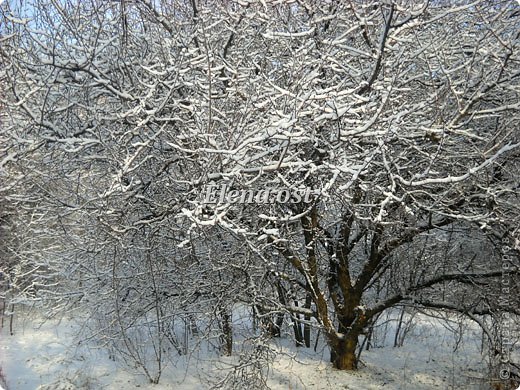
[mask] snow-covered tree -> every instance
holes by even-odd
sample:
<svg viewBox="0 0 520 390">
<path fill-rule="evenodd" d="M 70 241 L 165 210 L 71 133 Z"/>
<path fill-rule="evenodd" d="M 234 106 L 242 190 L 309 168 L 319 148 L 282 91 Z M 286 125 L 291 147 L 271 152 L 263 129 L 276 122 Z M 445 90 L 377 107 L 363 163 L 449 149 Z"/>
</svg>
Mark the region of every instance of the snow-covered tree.
<svg viewBox="0 0 520 390">
<path fill-rule="evenodd" d="M 485 244 L 475 258 L 452 241 L 475 245 L 480 240 L 501 246 L 506 239 L 518 267 L 518 178 L 520 85 L 518 9 L 514 2 L 364 2 L 296 1 L 287 2 L 175 1 L 71 2 L 46 4 L 35 0 L 28 11 L 4 4 L 1 54 L 9 91 L 1 98 L 9 113 L 9 125 L 1 130 L 9 147 L 2 149 L 2 164 L 17 184 L 17 202 L 38 211 L 43 229 L 35 229 L 30 235 L 44 244 L 55 238 L 53 269 L 67 276 L 61 292 L 72 301 L 111 302 L 110 306 L 96 306 L 118 316 L 123 312 L 139 317 L 142 304 L 149 303 L 159 333 L 178 293 L 186 299 L 202 292 L 208 302 L 219 302 L 214 316 L 225 322 L 233 304 L 240 299 L 254 306 L 259 314 L 282 313 L 303 324 L 307 343 L 311 325 L 322 328 L 331 350 L 331 360 L 338 369 L 356 369 L 358 340 L 379 312 L 403 303 L 493 315 L 502 273 L 499 255 L 482 258 L 493 250 Z M 205 194 L 210 184 L 235 190 L 312 190 L 309 202 L 206 203 Z M 214 242 L 228 241 L 235 252 L 224 256 Z M 200 263 L 202 248 L 210 249 L 211 256 Z M 192 278 L 188 289 L 179 275 Z M 209 279 L 218 287 L 199 287 Z M 482 292 L 482 285 L 496 286 Z M 518 297 L 516 285 L 510 295 Z"/>
</svg>

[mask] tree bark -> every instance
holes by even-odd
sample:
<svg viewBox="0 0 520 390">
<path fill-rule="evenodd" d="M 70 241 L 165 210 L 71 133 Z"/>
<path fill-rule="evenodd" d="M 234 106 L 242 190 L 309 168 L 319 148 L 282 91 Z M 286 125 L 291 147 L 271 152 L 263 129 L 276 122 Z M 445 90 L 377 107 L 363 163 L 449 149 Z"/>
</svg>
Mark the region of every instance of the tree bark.
<svg viewBox="0 0 520 390">
<path fill-rule="evenodd" d="M 14 304 L 11 304 L 10 320 L 9 324 L 10 334 L 12 337 L 14 334 L 13 328 L 14 314 Z"/>
<path fill-rule="evenodd" d="M 358 334 L 348 334 L 341 338 L 337 339 L 336 342 L 331 345 L 331 361 L 333 365 L 336 369 L 343 370 L 356 370 L 358 367 L 358 361 L 357 357 L 356 352 L 358 341 Z"/>
<path fill-rule="evenodd" d="M 224 308 L 221 311 L 221 330 L 222 328 L 221 346 L 222 350 L 225 356 L 231 356 L 233 348 L 233 341 L 232 318 L 232 313 Z"/>
<path fill-rule="evenodd" d="M 304 336 L 305 346 L 310 349 L 311 343 L 311 328 L 309 324 L 311 319 L 311 315 L 305 315 L 304 317 L 305 321 L 304 326 Z M 311 294 L 307 292 L 305 306 L 306 310 L 311 308 L 312 300 Z"/>
<path fill-rule="evenodd" d="M 293 321 L 293 327 L 295 338 L 296 346 L 299 347 L 304 345 L 304 336 L 301 325 L 300 318 L 299 314 L 295 313 L 294 313 L 292 317 Z M 296 299 L 294 302 L 295 307 L 298 307 L 298 302 Z"/>
</svg>

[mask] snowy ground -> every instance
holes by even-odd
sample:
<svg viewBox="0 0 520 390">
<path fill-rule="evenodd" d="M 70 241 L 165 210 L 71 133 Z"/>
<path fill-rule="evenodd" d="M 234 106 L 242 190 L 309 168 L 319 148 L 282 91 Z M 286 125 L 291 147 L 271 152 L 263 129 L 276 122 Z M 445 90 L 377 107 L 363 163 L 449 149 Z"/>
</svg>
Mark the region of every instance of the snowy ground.
<svg viewBox="0 0 520 390">
<path fill-rule="evenodd" d="M 272 389 L 419 389 L 482 389 L 489 388 L 482 379 L 488 370 L 480 353 L 481 333 L 475 328 L 469 327 L 465 330 L 466 336 L 461 341 L 438 320 L 420 316 L 417 323 L 410 331 L 402 347 L 396 348 L 389 346 L 374 348 L 363 353 L 361 367 L 358 372 L 351 373 L 334 370 L 327 363 L 328 351 L 320 345 L 317 350 L 293 347 L 289 339 L 279 340 L 271 346 L 280 352 L 269 372 L 268 383 Z M 34 317 L 23 322 L 19 319 L 15 326 L 16 334 L 10 337 L 6 328 L 0 331 L 0 362 L 10 390 L 129 389 L 209 389 L 211 378 L 222 378 L 234 358 L 217 358 L 214 354 L 202 353 L 191 358 L 179 357 L 165 368 L 159 385 L 149 384 L 144 376 L 110 359 L 105 349 L 95 349 L 85 343 L 79 343 L 75 337 L 80 324 L 73 319 L 54 320 L 43 323 Z M 380 328 L 379 345 L 393 344 L 393 330 L 391 322 L 384 339 Z M 235 348 L 240 351 L 240 344 Z"/>
</svg>

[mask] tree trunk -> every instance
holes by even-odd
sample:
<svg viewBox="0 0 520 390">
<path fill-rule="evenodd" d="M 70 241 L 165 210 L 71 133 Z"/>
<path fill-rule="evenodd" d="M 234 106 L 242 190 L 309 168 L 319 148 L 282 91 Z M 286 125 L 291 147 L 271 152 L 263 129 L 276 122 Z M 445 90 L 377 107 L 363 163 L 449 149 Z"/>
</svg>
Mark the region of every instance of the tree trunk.
<svg viewBox="0 0 520 390">
<path fill-rule="evenodd" d="M 403 308 L 402 306 L 399 318 L 397 327 L 394 338 L 394 348 L 396 347 L 400 347 L 403 345 L 400 345 L 399 340 L 399 335 L 401 331 L 401 327 L 402 327 L 405 310 L 404 306 Z"/>
<path fill-rule="evenodd" d="M 300 347 L 300 346 L 304 345 L 304 341 L 303 334 L 301 327 L 300 319 L 298 314 L 293 314 L 292 319 L 293 325 L 293 329 L 295 337 L 296 347 Z"/>
<path fill-rule="evenodd" d="M 231 356 L 233 348 L 233 337 L 232 320 L 232 316 L 231 312 L 222 307 L 220 315 L 221 317 L 221 328 L 222 332 L 221 339 L 221 349 L 225 356 Z"/>
<path fill-rule="evenodd" d="M 358 361 L 357 357 L 356 352 L 358 341 L 358 335 L 351 335 L 347 334 L 343 339 L 339 339 L 335 342 L 331 344 L 331 361 L 336 369 L 343 370 L 356 370 Z"/>
<path fill-rule="evenodd" d="M 13 328 L 14 312 L 14 304 L 11 304 L 10 320 L 9 325 L 10 331 L 10 335 L 13 336 L 14 334 Z"/>
<path fill-rule="evenodd" d="M 304 320 L 305 318 L 304 329 L 304 336 L 305 346 L 310 349 L 311 343 L 311 328 L 309 324 L 311 319 L 311 315 L 305 315 Z M 307 291 L 305 306 L 306 310 L 311 308 L 312 299 L 311 295 Z"/>
<path fill-rule="evenodd" d="M 275 325 L 275 337 L 281 337 L 281 331 L 283 324 L 284 318 L 284 314 L 282 313 L 278 313 L 276 314 Z"/>
<path fill-rule="evenodd" d="M 292 314 L 293 325 L 294 335 L 295 335 L 296 347 L 299 347 L 304 345 L 304 336 L 301 325 L 302 325 L 300 319 L 300 315 L 296 313 Z M 297 307 L 299 306 L 298 301 L 296 298 L 294 301 L 294 306 Z"/>
<path fill-rule="evenodd" d="M 6 305 L 5 297 L 4 299 L 3 297 L 2 302 L 2 307 L 0 315 L 1 323 L 1 328 L 5 327 L 4 326 L 4 317 Z"/>
</svg>

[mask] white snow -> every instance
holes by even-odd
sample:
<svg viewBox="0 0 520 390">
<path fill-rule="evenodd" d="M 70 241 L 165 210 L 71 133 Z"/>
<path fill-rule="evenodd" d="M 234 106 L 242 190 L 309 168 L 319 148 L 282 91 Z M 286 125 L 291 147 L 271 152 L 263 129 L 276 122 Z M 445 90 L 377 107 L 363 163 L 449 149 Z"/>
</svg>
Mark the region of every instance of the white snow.
<svg viewBox="0 0 520 390">
<path fill-rule="evenodd" d="M 278 352 L 269 374 L 268 384 L 273 390 L 292 389 L 418 389 L 478 389 L 482 385 L 486 370 L 485 362 L 480 353 L 480 331 L 466 323 L 465 337 L 457 344 L 457 337 L 438 320 L 423 316 L 417 316 L 418 321 L 409 331 L 402 347 L 396 349 L 391 346 L 395 330 L 395 321 L 386 321 L 387 327 L 383 336 L 383 326 L 376 333 L 376 347 L 362 353 L 360 371 L 350 372 L 334 370 L 328 362 L 328 351 L 321 336 L 316 353 L 313 348 L 296 348 L 289 336 L 271 340 L 270 347 Z M 42 324 L 39 318 L 23 323 L 16 323 L 14 336 L 10 336 L 6 328 L 0 329 L 0 365 L 6 378 L 8 389 L 35 389 L 42 390 L 61 389 L 152 389 L 156 390 L 177 389 L 201 389 L 210 388 L 211 379 L 223 378 L 229 367 L 236 361 L 236 357 L 221 357 L 201 350 L 187 356 L 178 356 L 168 362 L 158 385 L 150 384 L 137 368 L 130 368 L 122 363 L 111 360 L 105 349 L 77 339 L 75 335 L 83 324 L 77 319 L 50 320 Z M 235 336 L 235 350 L 240 351 L 242 347 L 240 335 Z"/>
</svg>

